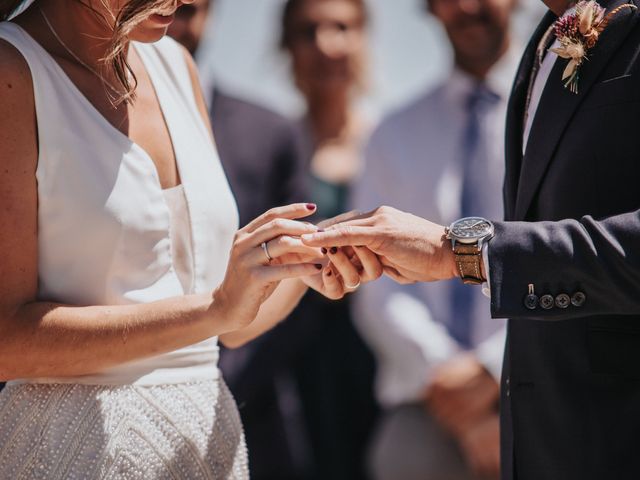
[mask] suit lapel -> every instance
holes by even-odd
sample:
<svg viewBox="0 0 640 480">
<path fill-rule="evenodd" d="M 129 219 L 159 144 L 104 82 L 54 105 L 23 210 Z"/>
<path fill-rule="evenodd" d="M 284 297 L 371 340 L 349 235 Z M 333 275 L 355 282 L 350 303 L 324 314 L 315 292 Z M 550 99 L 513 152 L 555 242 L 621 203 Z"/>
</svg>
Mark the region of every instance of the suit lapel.
<svg viewBox="0 0 640 480">
<path fill-rule="evenodd" d="M 537 47 L 548 27 L 557 18 L 552 12 L 548 12 L 538 26 L 525 50 L 517 72 L 509 99 L 507 111 L 505 149 L 506 169 L 504 187 L 505 219 L 511 220 L 514 213 L 522 155 L 523 120 L 529 83 L 535 60 Z"/>
<path fill-rule="evenodd" d="M 623 9 L 614 16 L 608 26 L 604 31 L 595 47 L 589 53 L 589 59 L 583 63 L 580 71 L 579 94 L 574 94 L 564 87 L 561 78 L 567 61 L 563 59 L 557 60 L 546 83 L 531 130 L 526 153 L 522 161 L 517 190 L 517 197 L 513 219 L 524 219 L 552 158 L 558 144 L 575 111 L 587 95 L 603 69 L 636 23 L 638 16 L 630 9 Z M 606 10 L 608 12 L 625 3 L 630 3 L 625 0 L 613 0 Z"/>
</svg>

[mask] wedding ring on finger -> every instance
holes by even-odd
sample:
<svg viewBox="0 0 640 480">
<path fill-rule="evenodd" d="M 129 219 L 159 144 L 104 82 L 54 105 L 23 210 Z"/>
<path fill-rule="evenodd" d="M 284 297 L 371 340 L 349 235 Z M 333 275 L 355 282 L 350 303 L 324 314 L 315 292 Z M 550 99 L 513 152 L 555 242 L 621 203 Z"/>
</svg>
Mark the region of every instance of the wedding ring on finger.
<svg viewBox="0 0 640 480">
<path fill-rule="evenodd" d="M 354 285 L 350 285 L 345 282 L 344 285 L 345 288 L 350 290 L 354 290 L 358 289 L 358 288 L 361 284 L 360 280 Z"/>
<path fill-rule="evenodd" d="M 262 242 L 261 245 L 261 247 L 267 259 L 268 263 L 271 263 L 273 259 L 270 254 L 268 248 L 267 242 Z"/>
</svg>

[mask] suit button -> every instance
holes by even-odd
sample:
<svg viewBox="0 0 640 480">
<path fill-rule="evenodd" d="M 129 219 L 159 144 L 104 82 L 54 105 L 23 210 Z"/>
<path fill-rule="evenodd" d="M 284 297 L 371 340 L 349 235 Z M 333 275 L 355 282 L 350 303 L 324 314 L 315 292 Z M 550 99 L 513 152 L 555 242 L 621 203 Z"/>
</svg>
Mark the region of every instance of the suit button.
<svg viewBox="0 0 640 480">
<path fill-rule="evenodd" d="M 568 307 L 571 303 L 571 299 L 568 294 L 563 293 L 558 295 L 555 299 L 555 305 L 559 308 L 564 309 Z"/>
<path fill-rule="evenodd" d="M 539 303 L 539 300 L 537 295 L 533 294 L 530 294 L 525 297 L 524 304 L 527 309 L 534 310 L 536 309 Z"/>
<path fill-rule="evenodd" d="M 576 307 L 580 307 L 585 303 L 586 299 L 586 295 L 582 292 L 575 292 L 571 298 L 571 304 Z"/>
<path fill-rule="evenodd" d="M 554 297 L 548 294 L 546 294 L 541 297 L 540 298 L 540 305 L 543 309 L 547 310 L 552 308 L 554 304 Z"/>
</svg>

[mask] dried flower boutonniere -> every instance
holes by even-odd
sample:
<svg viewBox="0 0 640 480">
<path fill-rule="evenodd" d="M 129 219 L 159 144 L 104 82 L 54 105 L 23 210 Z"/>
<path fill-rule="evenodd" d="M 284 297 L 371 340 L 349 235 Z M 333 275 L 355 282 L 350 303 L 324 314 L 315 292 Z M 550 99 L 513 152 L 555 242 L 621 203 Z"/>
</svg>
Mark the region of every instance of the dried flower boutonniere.
<svg viewBox="0 0 640 480">
<path fill-rule="evenodd" d="M 601 33 L 605 30 L 611 18 L 624 8 L 637 9 L 634 4 L 624 4 L 611 11 L 605 17 L 605 9 L 593 0 L 582 0 L 572 9 L 554 23 L 555 35 L 561 46 L 550 49 L 559 56 L 569 61 L 563 73 L 562 79 L 565 87 L 575 94 L 578 93 L 579 74 L 581 65 L 587 58 L 587 52 L 595 46 Z"/>
</svg>

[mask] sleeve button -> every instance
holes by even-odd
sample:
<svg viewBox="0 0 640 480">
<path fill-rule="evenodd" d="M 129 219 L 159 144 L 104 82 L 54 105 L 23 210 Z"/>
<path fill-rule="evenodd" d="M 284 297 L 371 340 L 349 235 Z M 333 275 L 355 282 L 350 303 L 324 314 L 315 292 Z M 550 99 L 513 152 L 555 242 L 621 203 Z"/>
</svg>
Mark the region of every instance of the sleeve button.
<svg viewBox="0 0 640 480">
<path fill-rule="evenodd" d="M 558 295 L 555 299 L 555 305 L 559 308 L 564 309 L 568 307 L 571 303 L 571 300 L 568 294 L 563 293 Z"/>
<path fill-rule="evenodd" d="M 540 305 L 543 309 L 547 310 L 552 308 L 554 304 L 554 297 L 548 294 L 546 294 L 541 297 L 540 298 Z"/>
<path fill-rule="evenodd" d="M 531 310 L 535 310 L 539 304 L 539 300 L 537 295 L 533 294 L 530 294 L 525 297 L 524 304 L 527 309 Z"/>
<path fill-rule="evenodd" d="M 585 303 L 586 299 L 586 295 L 582 292 L 578 291 L 579 292 L 575 292 L 571 298 L 571 304 L 576 307 L 580 307 Z"/>
</svg>

